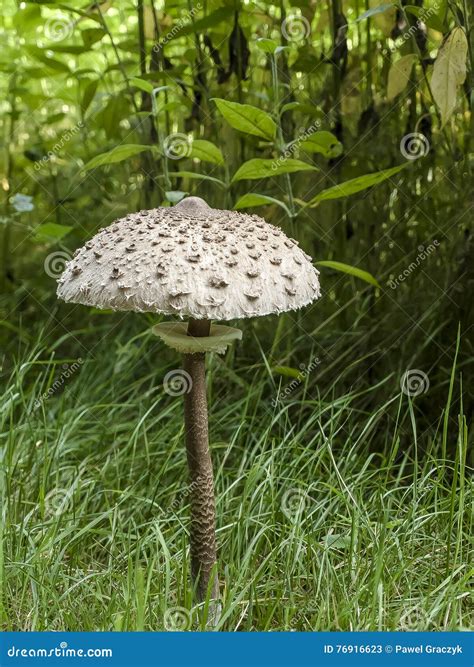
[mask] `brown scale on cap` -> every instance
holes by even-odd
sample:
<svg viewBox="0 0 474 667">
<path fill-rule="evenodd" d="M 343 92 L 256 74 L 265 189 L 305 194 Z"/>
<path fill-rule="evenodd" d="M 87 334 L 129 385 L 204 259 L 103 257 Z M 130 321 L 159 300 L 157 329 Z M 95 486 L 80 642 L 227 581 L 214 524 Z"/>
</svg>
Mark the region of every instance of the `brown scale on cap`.
<svg viewBox="0 0 474 667">
<path fill-rule="evenodd" d="M 200 261 L 201 257 L 200 254 L 196 253 L 194 254 L 189 254 L 184 258 L 189 262 L 196 263 Z"/>
<path fill-rule="evenodd" d="M 320 296 L 318 274 L 307 255 L 279 229 L 269 224 L 256 215 L 210 208 L 201 198 L 189 197 L 173 207 L 164 207 L 128 215 L 100 231 L 68 263 L 59 283 L 58 295 L 65 300 L 103 308 L 165 313 L 200 319 L 229 320 L 294 310 L 310 303 Z M 188 284 L 183 286 L 183 276 Z"/>
<path fill-rule="evenodd" d="M 123 274 L 124 273 L 120 271 L 118 267 L 114 267 L 112 270 L 110 277 L 113 279 L 117 279 L 121 277 Z"/>
<path fill-rule="evenodd" d="M 244 294 L 248 299 L 253 301 L 254 300 L 258 299 L 260 295 L 257 291 L 253 291 L 247 290 Z"/>
<path fill-rule="evenodd" d="M 224 277 L 220 276 L 212 276 L 209 280 L 209 284 L 211 287 L 218 288 L 222 288 L 226 287 L 230 284 L 229 283 Z"/>
</svg>

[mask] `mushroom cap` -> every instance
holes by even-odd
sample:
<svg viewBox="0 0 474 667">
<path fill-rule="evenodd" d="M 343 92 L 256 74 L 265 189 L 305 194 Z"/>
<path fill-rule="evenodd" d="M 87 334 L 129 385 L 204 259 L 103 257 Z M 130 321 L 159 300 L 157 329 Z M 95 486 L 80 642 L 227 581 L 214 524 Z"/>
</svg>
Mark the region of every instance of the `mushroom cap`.
<svg viewBox="0 0 474 667">
<path fill-rule="evenodd" d="M 173 207 L 162 207 L 130 214 L 102 229 L 75 254 L 59 279 L 58 296 L 65 301 L 115 310 L 163 313 L 198 319 L 229 320 L 264 315 L 298 309 L 317 299 L 320 295 L 318 272 L 311 263 L 311 258 L 299 248 L 297 242 L 258 216 L 211 208 L 201 198 L 189 197 Z"/>
</svg>

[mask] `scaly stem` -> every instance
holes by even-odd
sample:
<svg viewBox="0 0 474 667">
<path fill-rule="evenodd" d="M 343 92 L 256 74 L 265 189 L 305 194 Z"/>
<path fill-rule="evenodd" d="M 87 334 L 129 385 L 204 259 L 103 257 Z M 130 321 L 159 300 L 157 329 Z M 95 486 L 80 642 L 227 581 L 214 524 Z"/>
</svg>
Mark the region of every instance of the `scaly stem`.
<svg viewBox="0 0 474 667">
<path fill-rule="evenodd" d="M 205 353 L 184 354 L 184 371 L 189 374 L 190 391 L 184 396 L 185 438 L 190 479 L 191 523 L 190 539 L 191 543 L 191 572 L 198 602 L 204 602 L 209 594 L 210 599 L 218 599 L 219 589 L 216 567 L 215 506 L 213 472 L 209 446 L 205 367 Z M 210 321 L 206 320 L 199 321 L 191 319 L 188 325 L 188 335 L 196 337 L 208 336 L 210 331 Z"/>
</svg>

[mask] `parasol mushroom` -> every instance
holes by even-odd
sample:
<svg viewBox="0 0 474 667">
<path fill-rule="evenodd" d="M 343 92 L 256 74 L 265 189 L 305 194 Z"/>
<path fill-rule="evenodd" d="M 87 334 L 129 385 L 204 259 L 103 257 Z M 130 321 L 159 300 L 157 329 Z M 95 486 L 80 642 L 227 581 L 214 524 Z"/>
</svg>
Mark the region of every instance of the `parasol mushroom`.
<svg viewBox="0 0 474 667">
<path fill-rule="evenodd" d="M 301 250 L 296 242 L 258 216 L 210 208 L 201 198 L 189 197 L 173 207 L 165 207 L 133 213 L 102 229 L 76 253 L 59 279 L 58 296 L 66 301 L 113 310 L 163 313 L 186 318 L 188 322 L 167 322 L 156 325 L 153 330 L 165 343 L 183 354 L 188 391 L 184 396 L 185 439 L 190 477 L 191 528 L 191 572 L 198 602 L 217 599 L 219 594 L 216 551 L 214 483 L 209 445 L 205 371 L 205 353 L 213 351 L 222 353 L 233 340 L 241 338 L 241 330 L 211 323 L 264 315 L 298 309 L 320 297 L 318 274 L 309 256 Z"/>
</svg>

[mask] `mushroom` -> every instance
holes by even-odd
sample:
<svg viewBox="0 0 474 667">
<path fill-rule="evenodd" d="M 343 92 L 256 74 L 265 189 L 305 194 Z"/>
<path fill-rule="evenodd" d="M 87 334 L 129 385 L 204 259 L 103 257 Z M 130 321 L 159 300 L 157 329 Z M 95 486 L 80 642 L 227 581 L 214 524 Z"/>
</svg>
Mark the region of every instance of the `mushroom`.
<svg viewBox="0 0 474 667">
<path fill-rule="evenodd" d="M 190 529 L 191 573 L 198 603 L 219 598 L 215 528 L 215 506 L 213 472 L 209 444 L 205 368 L 206 352 L 223 353 L 231 342 L 242 337 L 241 330 L 211 323 L 283 312 L 298 309 L 316 300 L 320 295 L 318 272 L 303 251 L 281 231 L 257 216 L 211 208 L 201 198 L 189 197 L 173 207 L 163 207 L 126 216 L 92 238 L 67 265 L 59 281 L 58 296 L 65 301 L 114 310 L 165 313 L 187 318 L 187 322 L 166 322 L 156 325 L 152 330 L 166 344 L 183 354 L 186 389 L 184 396 L 185 440 L 190 479 L 191 525 Z M 104 245 L 104 233 L 109 234 L 110 244 Z M 140 228 L 139 224 L 145 216 L 149 224 Z M 101 263 L 92 260 L 100 252 Z M 132 251 L 135 269 L 129 260 Z M 136 280 L 137 270 L 141 280 Z"/>
</svg>

